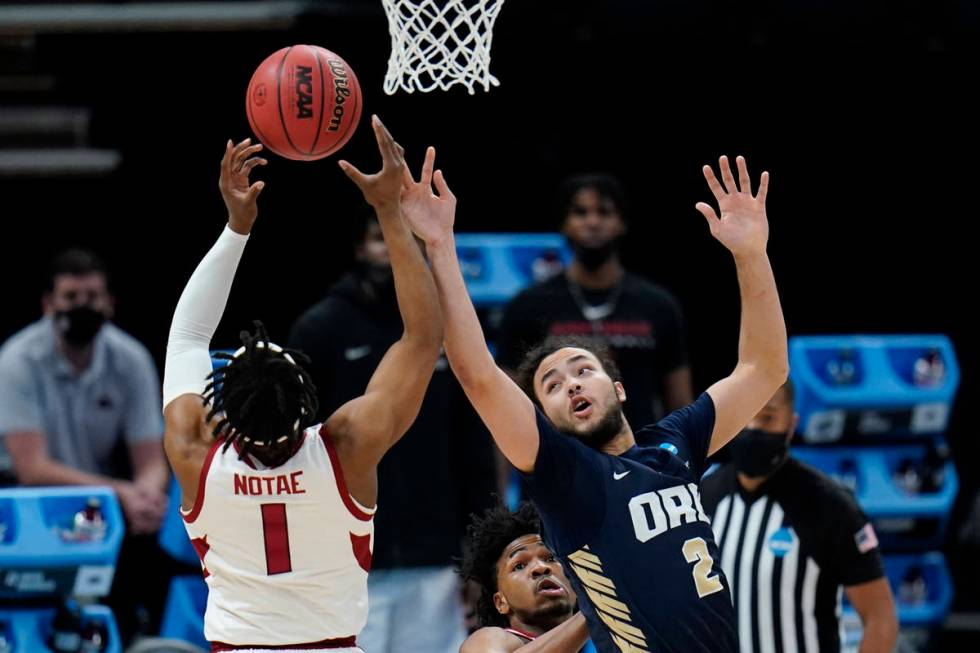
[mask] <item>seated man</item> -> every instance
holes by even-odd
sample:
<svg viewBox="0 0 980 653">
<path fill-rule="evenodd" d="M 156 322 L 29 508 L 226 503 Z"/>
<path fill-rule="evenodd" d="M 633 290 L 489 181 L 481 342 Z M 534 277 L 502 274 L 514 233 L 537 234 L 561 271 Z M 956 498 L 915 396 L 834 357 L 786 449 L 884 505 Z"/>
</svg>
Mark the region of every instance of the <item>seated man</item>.
<svg viewBox="0 0 980 653">
<path fill-rule="evenodd" d="M 12 336 L 0 349 L 0 432 L 10 456 L 11 470 L 20 484 L 35 486 L 109 486 L 115 491 L 126 519 L 127 536 L 122 547 L 109 602 L 114 609 L 125 641 L 140 627 L 151 633 L 161 614 L 171 571 L 154 535 L 159 528 L 167 506 L 165 488 L 169 477 L 162 446 L 163 424 L 160 415 L 160 382 L 151 356 L 145 346 L 111 322 L 115 301 L 109 290 L 107 270 L 92 252 L 75 249 L 60 254 L 52 263 L 42 301 L 43 317 Z"/>
</svg>

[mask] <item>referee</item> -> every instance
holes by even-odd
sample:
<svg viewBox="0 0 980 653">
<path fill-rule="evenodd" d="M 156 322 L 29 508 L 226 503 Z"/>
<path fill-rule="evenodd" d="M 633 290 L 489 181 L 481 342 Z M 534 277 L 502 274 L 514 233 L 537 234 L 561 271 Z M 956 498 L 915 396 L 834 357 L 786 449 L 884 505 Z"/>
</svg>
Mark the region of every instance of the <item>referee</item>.
<svg viewBox="0 0 980 653">
<path fill-rule="evenodd" d="M 824 474 L 788 456 L 788 446 L 799 417 L 794 412 L 794 389 L 788 381 L 729 446 L 733 460 L 702 480 L 702 503 L 712 517 L 713 530 L 722 556 L 721 565 L 729 581 L 736 611 L 741 653 L 837 653 L 840 649 L 839 622 L 841 586 L 862 620 L 864 634 L 859 653 L 890 652 L 895 644 L 898 627 L 893 597 L 885 576 L 874 530 L 850 493 Z"/>
</svg>

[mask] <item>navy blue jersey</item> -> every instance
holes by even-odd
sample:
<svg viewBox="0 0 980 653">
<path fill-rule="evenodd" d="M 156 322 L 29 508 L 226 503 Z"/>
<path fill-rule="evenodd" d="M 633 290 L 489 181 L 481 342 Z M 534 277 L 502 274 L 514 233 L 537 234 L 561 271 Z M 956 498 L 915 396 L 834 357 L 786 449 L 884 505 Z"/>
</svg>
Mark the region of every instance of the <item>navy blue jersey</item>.
<svg viewBox="0 0 980 653">
<path fill-rule="evenodd" d="M 586 617 L 592 639 L 600 653 L 639 652 L 660 653 L 737 652 L 738 645 L 732 601 L 710 524 L 701 506 L 698 485 L 704 470 L 714 419 L 714 405 L 709 395 L 703 393 L 696 402 L 635 433 L 637 445 L 617 457 L 597 451 L 573 437 L 558 433 L 541 412 L 536 413 L 540 442 L 533 472 L 522 475 L 529 495 L 541 513 L 545 541 L 560 557 L 579 597 L 579 605 Z"/>
</svg>

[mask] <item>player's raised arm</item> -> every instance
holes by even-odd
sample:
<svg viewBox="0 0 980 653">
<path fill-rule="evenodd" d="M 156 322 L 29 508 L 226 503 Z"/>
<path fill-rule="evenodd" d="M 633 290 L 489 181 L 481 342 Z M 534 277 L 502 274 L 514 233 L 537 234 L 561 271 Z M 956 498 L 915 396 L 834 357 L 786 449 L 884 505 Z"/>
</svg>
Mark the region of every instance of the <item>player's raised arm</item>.
<svg viewBox="0 0 980 653">
<path fill-rule="evenodd" d="M 445 349 L 451 366 L 467 396 L 490 431 L 501 451 L 516 468 L 529 472 L 533 467 L 538 448 L 538 435 L 533 404 L 520 388 L 495 363 L 487 347 L 483 331 L 465 286 L 456 253 L 453 229 L 456 201 L 440 169 L 433 172 L 435 152 L 431 147 L 426 155 L 420 183 L 421 196 L 417 188 L 418 201 L 405 203 L 405 216 L 415 232 L 425 243 L 446 321 L 445 332 Z M 437 202 L 445 202 L 445 210 L 429 210 L 427 206 Z"/>
<path fill-rule="evenodd" d="M 701 202 L 696 205 L 707 221 L 712 235 L 730 251 L 734 258 L 739 283 L 742 307 L 739 341 L 738 362 L 732 374 L 711 386 L 707 391 L 715 405 L 716 418 L 709 449 L 709 455 L 722 447 L 743 428 L 785 382 L 788 372 L 787 334 L 774 277 L 766 250 L 769 230 L 765 204 L 769 182 L 769 172 L 762 172 L 757 194 L 752 196 L 750 177 L 743 157 L 736 158 L 740 181 L 736 184 L 727 157 L 721 156 L 719 166 L 723 180 L 718 180 L 710 166 L 703 166 L 703 173 L 719 207 L 720 217 L 710 205 Z"/>
</svg>

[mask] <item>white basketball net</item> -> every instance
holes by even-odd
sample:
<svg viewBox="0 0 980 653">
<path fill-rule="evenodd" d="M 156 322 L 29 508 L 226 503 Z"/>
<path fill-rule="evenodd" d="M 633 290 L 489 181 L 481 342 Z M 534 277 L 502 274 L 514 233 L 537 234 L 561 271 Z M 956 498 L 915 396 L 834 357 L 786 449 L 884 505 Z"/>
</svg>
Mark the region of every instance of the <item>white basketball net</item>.
<svg viewBox="0 0 980 653">
<path fill-rule="evenodd" d="M 475 93 L 474 87 L 480 85 L 486 91 L 500 83 L 489 71 L 493 25 L 504 0 L 382 0 L 388 19 L 392 45 L 384 87 L 385 92 L 391 96 L 399 87 L 409 93 L 416 91 L 428 92 L 438 88 L 444 90 L 455 84 L 464 84 L 471 95 Z"/>
</svg>

